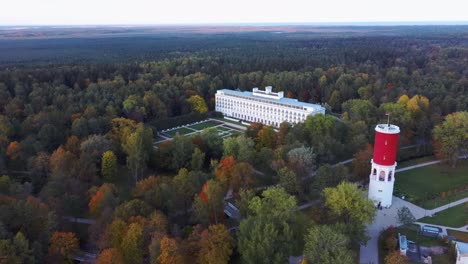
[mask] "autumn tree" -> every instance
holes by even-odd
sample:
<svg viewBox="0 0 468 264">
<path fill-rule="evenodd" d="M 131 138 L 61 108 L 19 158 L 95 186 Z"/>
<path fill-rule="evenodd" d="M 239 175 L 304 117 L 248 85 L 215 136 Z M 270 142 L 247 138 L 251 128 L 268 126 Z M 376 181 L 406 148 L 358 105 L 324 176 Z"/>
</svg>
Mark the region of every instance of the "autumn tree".
<svg viewBox="0 0 468 264">
<path fill-rule="evenodd" d="M 134 133 L 131 133 L 123 144 L 122 146 L 127 155 L 127 166 L 132 172 L 132 173 L 136 183 L 139 177 L 146 166 L 146 163 L 150 157 L 152 153 L 153 149 L 153 134 L 151 129 L 147 128 L 141 123 L 139 123 Z"/>
<path fill-rule="evenodd" d="M 91 214 L 99 213 L 106 208 L 113 208 L 117 203 L 117 189 L 113 184 L 105 183 L 98 188 L 95 187 L 90 189 L 91 198 L 88 204 L 89 210 Z"/>
<path fill-rule="evenodd" d="M 373 149 L 371 145 L 369 144 L 366 149 L 356 152 L 353 156 L 354 158 L 352 162 L 353 174 L 353 178 L 357 181 L 361 181 L 368 182 L 369 180 L 369 176 L 371 171 L 370 160 L 372 159 L 373 153 Z"/>
<path fill-rule="evenodd" d="M 102 178 L 108 181 L 114 179 L 116 175 L 117 171 L 117 159 L 115 155 L 112 151 L 107 151 L 102 155 L 101 164 L 101 174 Z"/>
<path fill-rule="evenodd" d="M 96 264 L 123 264 L 125 263 L 123 259 L 122 254 L 115 248 L 107 248 L 109 249 L 104 249 L 104 250 L 100 252 L 96 260 Z"/>
<path fill-rule="evenodd" d="M 119 248 L 120 248 L 125 263 L 133 263 L 137 264 L 142 262 L 143 254 L 142 245 L 143 247 L 142 233 L 143 231 L 140 225 L 136 223 L 129 224 L 129 226 L 124 237 L 123 238 Z"/>
<path fill-rule="evenodd" d="M 395 250 L 393 251 L 385 257 L 385 264 L 406 264 L 408 263 L 408 259 L 407 257 L 400 254 L 399 250 Z"/>
<path fill-rule="evenodd" d="M 219 182 L 215 180 L 209 180 L 202 188 L 200 195 L 195 200 L 193 206 L 197 219 L 202 222 L 206 223 L 214 221 L 215 224 L 218 224 L 218 220 L 219 216 L 223 211 L 224 207 L 224 198 L 225 190 L 223 186 Z"/>
<path fill-rule="evenodd" d="M 201 114 L 205 114 L 208 110 L 204 99 L 198 95 L 194 95 L 187 99 L 187 102 L 191 105 L 192 109 L 192 111 L 197 112 Z"/>
<path fill-rule="evenodd" d="M 164 236 L 160 242 L 160 254 L 158 258 L 158 263 L 163 264 L 183 264 L 184 260 L 179 244 L 176 239 L 170 238 L 166 236 Z"/>
<path fill-rule="evenodd" d="M 48 252 L 50 257 L 60 259 L 67 263 L 72 263 L 73 256 L 76 254 L 79 249 L 79 242 L 74 233 L 68 232 L 54 232 L 51 236 L 49 242 L 49 247 Z"/>
<path fill-rule="evenodd" d="M 240 188 L 248 188 L 252 186 L 254 182 L 253 169 L 253 168 L 249 163 L 245 162 L 241 162 L 234 164 L 230 170 L 230 177 L 229 181 L 230 185 L 234 192 L 238 192 Z"/>
<path fill-rule="evenodd" d="M 455 112 L 457 113 L 450 114 L 446 116 L 444 121 L 436 126 L 433 131 L 433 138 L 435 142 L 436 153 L 443 158 L 448 160 L 453 167 L 455 167 L 459 156 L 468 155 L 468 112 Z"/>
<path fill-rule="evenodd" d="M 225 226 L 221 224 L 211 225 L 201 233 L 200 246 L 200 250 L 198 258 L 198 263 L 219 264 L 228 263 L 229 260 L 232 253 L 234 242 L 228 231 Z"/>
<path fill-rule="evenodd" d="M 8 146 L 6 152 L 7 156 L 13 161 L 18 159 L 19 157 L 20 152 L 20 148 L 18 142 L 16 141 L 12 141 Z"/>
<path fill-rule="evenodd" d="M 268 126 L 263 126 L 259 131 L 257 135 L 256 142 L 256 146 L 258 151 L 262 148 L 268 148 L 272 149 L 276 147 L 276 142 L 277 138 L 276 133 L 273 128 L 274 127 Z"/>
</svg>

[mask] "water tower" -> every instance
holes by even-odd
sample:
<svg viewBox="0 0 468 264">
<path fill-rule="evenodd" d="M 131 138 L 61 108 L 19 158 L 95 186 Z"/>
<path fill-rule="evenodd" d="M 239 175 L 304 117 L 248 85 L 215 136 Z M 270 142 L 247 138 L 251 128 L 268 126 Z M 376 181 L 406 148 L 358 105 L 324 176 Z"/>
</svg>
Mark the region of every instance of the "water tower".
<svg viewBox="0 0 468 264">
<path fill-rule="evenodd" d="M 370 176 L 368 198 L 373 201 L 375 205 L 379 204 L 383 207 L 390 207 L 392 203 L 392 198 L 395 179 L 396 156 L 398 141 L 398 135 L 400 131 L 399 127 L 391 124 L 378 124 L 375 129 L 375 137 L 373 157 L 371 161 L 371 171 Z"/>
</svg>

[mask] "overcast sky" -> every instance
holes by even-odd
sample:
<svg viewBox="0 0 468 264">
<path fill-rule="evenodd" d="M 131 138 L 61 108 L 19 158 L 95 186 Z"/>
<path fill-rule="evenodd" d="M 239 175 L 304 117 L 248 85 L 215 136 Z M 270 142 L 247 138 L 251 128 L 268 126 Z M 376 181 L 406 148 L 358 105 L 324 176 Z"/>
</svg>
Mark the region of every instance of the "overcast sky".
<svg viewBox="0 0 468 264">
<path fill-rule="evenodd" d="M 85 25 L 108 24 L 180 24 L 203 23 L 255 23 L 290 22 L 294 23 L 309 22 L 365 22 L 388 21 L 468 21 L 468 0 L 318 0 L 17 0 L 0 0 L 0 25 Z"/>
</svg>

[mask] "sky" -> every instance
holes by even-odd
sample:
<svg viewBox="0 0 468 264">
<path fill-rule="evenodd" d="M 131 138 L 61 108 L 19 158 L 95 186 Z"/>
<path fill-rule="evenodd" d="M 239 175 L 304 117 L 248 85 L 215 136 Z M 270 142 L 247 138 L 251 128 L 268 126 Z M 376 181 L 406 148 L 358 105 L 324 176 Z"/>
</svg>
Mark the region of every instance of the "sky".
<svg viewBox="0 0 468 264">
<path fill-rule="evenodd" d="M 121 25 L 142 24 L 201 24 L 224 23 L 311 23 L 340 22 L 376 22 L 449 21 L 468 21 L 468 0 L 317 0 L 148 0 L 0 0 L 0 25 L 108 25 L 117 24 Z"/>
</svg>

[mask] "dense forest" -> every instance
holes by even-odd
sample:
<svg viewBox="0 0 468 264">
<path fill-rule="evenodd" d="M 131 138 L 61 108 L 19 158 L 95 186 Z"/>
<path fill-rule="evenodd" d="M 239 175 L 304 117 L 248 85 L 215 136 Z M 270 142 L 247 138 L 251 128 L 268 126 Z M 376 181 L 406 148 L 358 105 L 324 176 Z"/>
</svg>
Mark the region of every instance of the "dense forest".
<svg viewBox="0 0 468 264">
<path fill-rule="evenodd" d="M 361 197 L 359 189 L 348 181 L 367 183 L 375 123 L 386 122 L 388 112 L 391 122 L 401 127 L 400 146 L 416 146 L 412 151 L 399 153 L 399 160 L 431 154 L 434 149 L 444 155 L 438 136 L 434 137 L 433 128 L 442 123 L 447 115 L 458 111 L 466 121 L 468 106 L 468 27 L 427 27 L 364 28 L 357 33 L 260 32 L 204 34 L 184 33 L 160 34 L 136 37 L 29 39 L 0 39 L 0 176 L 0 225 L 0 263 L 66 263 L 86 251 L 98 254 L 98 263 L 195 263 L 284 263 L 288 256 L 305 254 L 307 263 L 354 263 L 356 246 L 366 241 L 364 225 L 373 218 L 372 204 Z M 194 121 L 213 113 L 215 91 L 222 88 L 247 90 L 268 85 L 290 97 L 303 101 L 322 104 L 327 108 L 327 115 L 310 116 L 305 123 L 292 126 L 284 122 L 278 130 L 259 124 L 251 124 L 242 136 L 223 139 L 215 130 L 209 129 L 194 137 L 175 136 L 174 140 L 152 146 L 158 131 L 186 121 Z M 240 222 L 227 219 L 223 212 L 225 193 L 233 193 L 229 201 L 240 208 Z M 317 211 L 310 217 L 296 210 L 298 204 L 320 201 Z M 355 195 L 353 207 L 336 206 L 339 195 Z M 197 97 L 210 110 L 206 114 L 194 105 Z M 352 167 L 331 165 L 356 157 Z M 315 248 L 320 241 L 329 252 L 327 256 L 321 255 Z M 86 224 L 69 221 L 71 216 L 91 220 Z M 263 190 L 262 186 L 272 184 L 282 186 Z M 347 241 L 343 246 L 335 248 L 335 241 Z M 320 235 L 331 237 L 330 241 L 321 241 Z M 457 154 L 466 153 L 466 145 L 460 150 Z"/>
</svg>

